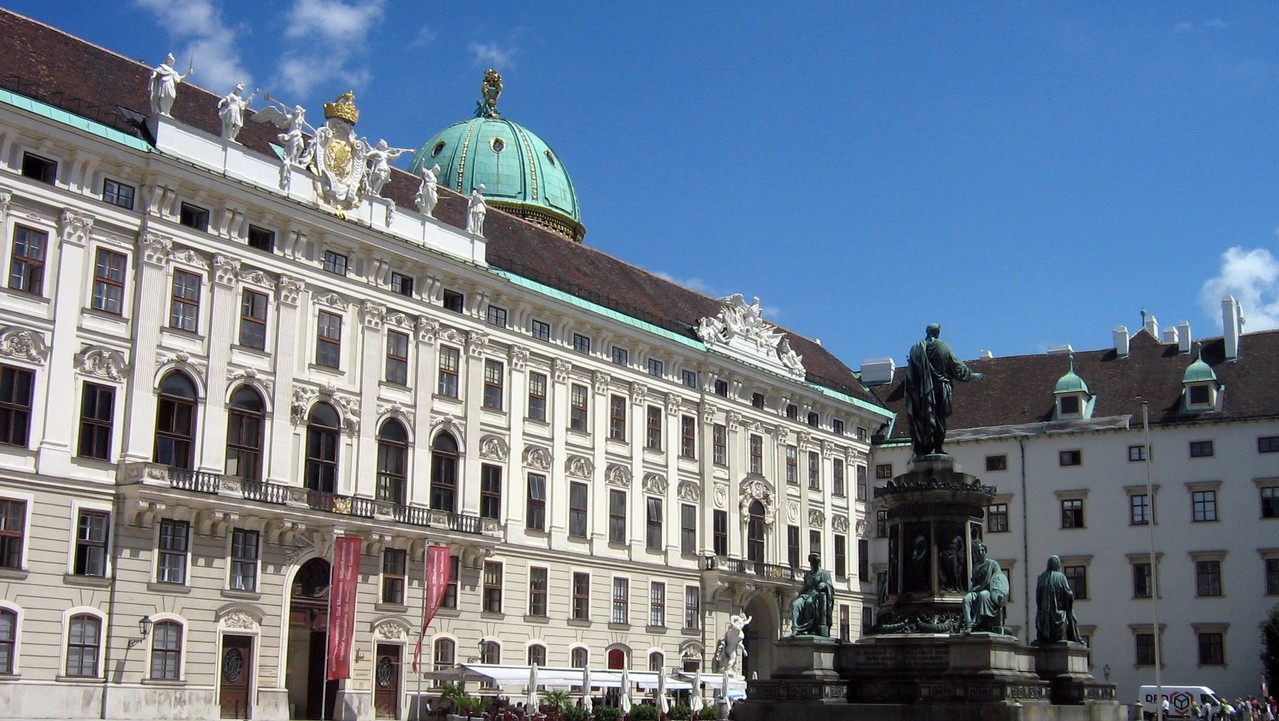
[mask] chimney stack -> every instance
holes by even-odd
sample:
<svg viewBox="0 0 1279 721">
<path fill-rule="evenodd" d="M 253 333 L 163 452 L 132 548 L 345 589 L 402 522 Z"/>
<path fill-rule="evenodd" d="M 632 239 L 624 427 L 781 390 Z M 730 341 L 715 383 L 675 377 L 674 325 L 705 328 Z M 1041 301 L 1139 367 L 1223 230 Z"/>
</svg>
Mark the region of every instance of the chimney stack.
<svg viewBox="0 0 1279 721">
<path fill-rule="evenodd" d="M 1155 340 L 1159 339 L 1159 332 L 1157 320 L 1154 315 L 1148 313 L 1143 310 L 1142 314 L 1143 320 L 1143 327 Z"/>
<path fill-rule="evenodd" d="M 1129 354 L 1129 338 L 1127 326 L 1119 325 L 1112 331 L 1113 335 L 1114 345 L 1117 356 L 1126 358 Z"/>
<path fill-rule="evenodd" d="M 1179 334 L 1177 327 L 1169 327 L 1164 329 L 1163 334 L 1163 342 L 1170 344 L 1178 344 Z"/>
<path fill-rule="evenodd" d="M 1178 326 L 1179 332 L 1179 352 L 1185 354 L 1190 352 L 1193 346 L 1192 342 L 1191 331 L 1188 321 L 1183 320 Z"/>
<path fill-rule="evenodd" d="M 1232 362 L 1237 360 L 1244 319 L 1241 308 L 1238 303 L 1233 297 L 1228 295 L 1222 299 L 1224 352 L 1226 360 Z"/>
</svg>

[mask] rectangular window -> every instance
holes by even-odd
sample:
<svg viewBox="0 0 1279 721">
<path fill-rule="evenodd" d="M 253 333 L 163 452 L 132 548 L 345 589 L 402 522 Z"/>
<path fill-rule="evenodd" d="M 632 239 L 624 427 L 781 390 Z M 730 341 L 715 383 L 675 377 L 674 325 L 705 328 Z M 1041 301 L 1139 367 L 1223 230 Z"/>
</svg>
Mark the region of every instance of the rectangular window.
<svg viewBox="0 0 1279 721">
<path fill-rule="evenodd" d="M 857 500 L 866 502 L 869 498 L 869 474 L 867 466 L 857 465 L 855 468 L 857 479 Z"/>
<path fill-rule="evenodd" d="M 623 578 L 614 578 L 613 582 L 611 623 L 616 624 L 629 624 L 629 579 Z"/>
<path fill-rule="evenodd" d="M 857 539 L 858 551 L 858 564 L 859 578 L 865 580 L 870 578 L 870 564 L 869 541 L 865 539 Z"/>
<path fill-rule="evenodd" d="M 1214 597 L 1222 595 L 1222 586 L 1221 563 L 1218 559 L 1196 561 L 1195 567 L 1196 571 L 1196 582 L 1197 596 L 1204 597 Z"/>
<path fill-rule="evenodd" d="M 538 340 L 549 342 L 551 337 L 551 324 L 539 320 L 533 319 L 530 323 L 530 330 L 532 337 Z"/>
<path fill-rule="evenodd" d="M 134 206 L 135 192 L 135 187 L 107 178 L 103 182 L 102 198 L 105 202 L 127 210 L 132 210 Z"/>
<path fill-rule="evenodd" d="M 22 566 L 22 553 L 25 539 L 24 534 L 25 524 L 26 502 L 22 500 L 0 498 L 0 567 L 19 570 Z"/>
<path fill-rule="evenodd" d="M 575 572 L 573 575 L 572 588 L 573 599 L 572 604 L 572 620 L 585 621 L 590 619 L 590 577 L 588 573 Z"/>
<path fill-rule="evenodd" d="M 809 553 L 822 553 L 821 532 L 817 530 L 809 530 Z"/>
<path fill-rule="evenodd" d="M 324 251 L 322 264 L 325 271 L 334 274 L 342 276 L 346 276 L 348 271 L 348 258 L 346 255 L 329 250 Z"/>
<path fill-rule="evenodd" d="M 798 450 L 796 446 L 786 446 L 785 451 L 785 468 L 786 482 L 790 485 L 798 485 Z"/>
<path fill-rule="evenodd" d="M 1084 599 L 1088 599 L 1087 567 L 1083 565 L 1065 565 L 1062 570 L 1067 580 L 1076 600 Z"/>
<path fill-rule="evenodd" d="M 77 525 L 77 536 L 73 569 L 75 575 L 105 577 L 106 573 L 106 557 L 109 523 L 109 513 L 100 511 L 82 511 L 79 514 Z"/>
<path fill-rule="evenodd" d="M 1214 456 L 1214 445 L 1213 441 L 1193 441 L 1189 443 L 1189 453 L 1191 458 L 1210 457 Z"/>
<path fill-rule="evenodd" d="M 1151 516 L 1150 513 L 1150 500 L 1148 495 L 1144 494 L 1131 494 L 1129 497 L 1130 519 L 1130 525 L 1149 525 Z"/>
<path fill-rule="evenodd" d="M 1146 447 L 1143 445 L 1132 445 L 1128 447 L 1128 460 L 1131 462 L 1141 462 L 1145 460 L 1146 454 Z"/>
<path fill-rule="evenodd" d="M 546 421 L 547 403 L 547 393 L 548 379 L 545 374 L 530 372 L 528 378 L 528 404 L 527 415 L 529 419 L 540 421 Z"/>
<path fill-rule="evenodd" d="M 713 510 L 713 550 L 716 556 L 724 557 L 728 557 L 728 518 L 727 511 L 721 510 Z"/>
<path fill-rule="evenodd" d="M 614 543 L 626 543 L 626 491 L 611 489 L 609 493 L 609 542 Z"/>
<path fill-rule="evenodd" d="M 34 387 L 34 371 L 6 365 L 0 365 L 0 444 L 24 447 L 28 445 Z"/>
<path fill-rule="evenodd" d="M 446 289 L 442 293 L 442 305 L 445 310 L 459 314 L 464 312 L 465 300 L 462 293 Z"/>
<path fill-rule="evenodd" d="M 504 386 L 504 363 L 486 358 L 485 363 L 484 392 L 483 397 L 483 407 L 495 410 L 502 410 L 503 406 Z"/>
<path fill-rule="evenodd" d="M 21 175 L 51 185 L 55 184 L 57 164 L 55 161 L 29 153 L 24 153 L 21 168 Z"/>
<path fill-rule="evenodd" d="M 611 359 L 614 364 L 625 366 L 629 364 L 629 353 L 627 349 L 614 345 L 611 349 Z"/>
<path fill-rule="evenodd" d="M 1153 581 L 1150 562 L 1134 562 L 1132 567 L 1133 597 L 1139 599 L 1153 598 Z"/>
<path fill-rule="evenodd" d="M 184 202 L 180 204 L 179 222 L 181 225 L 195 229 L 204 232 L 208 231 L 209 214 L 209 210 Z"/>
<path fill-rule="evenodd" d="M 886 510 L 878 510 L 876 513 L 876 538 L 886 538 L 888 535 L 888 516 Z M 988 506 L 987 526 L 988 533 L 990 529 L 990 521 L 989 508 Z M 1006 515 L 1006 506 L 1005 513 Z"/>
<path fill-rule="evenodd" d="M 815 428 L 819 427 L 820 421 L 819 414 L 815 412 L 809 412 L 807 416 L 807 424 L 811 427 Z"/>
<path fill-rule="evenodd" d="M 664 364 L 661 360 L 653 358 L 647 358 L 647 368 L 649 375 L 661 378 L 664 374 Z"/>
<path fill-rule="evenodd" d="M 42 292 L 48 233 L 16 224 L 14 228 L 14 238 L 10 264 L 9 281 L 9 289 L 39 296 Z"/>
<path fill-rule="evenodd" d="M 756 392 L 752 393 L 751 404 L 753 408 L 759 409 L 763 409 L 765 405 L 765 397 L 763 393 Z"/>
<path fill-rule="evenodd" d="M 460 557 L 453 554 L 450 558 L 449 575 L 444 595 L 440 605 L 444 608 L 456 609 L 457 607 L 459 576 L 460 572 Z"/>
<path fill-rule="evenodd" d="M 615 440 L 626 441 L 626 398 L 620 395 L 612 395 L 610 398 L 610 438 Z"/>
<path fill-rule="evenodd" d="M 1279 436 L 1268 436 L 1266 437 L 1257 437 L 1258 453 L 1270 453 L 1279 452 Z"/>
<path fill-rule="evenodd" d="M 186 583 L 187 556 L 189 539 L 189 522 L 170 519 L 162 519 L 159 528 L 156 582 L 181 585 Z"/>
<path fill-rule="evenodd" d="M 1139 666 L 1153 666 L 1155 663 L 1155 654 L 1154 633 L 1138 633 L 1134 635 L 1135 649 L 1135 663 Z"/>
<path fill-rule="evenodd" d="M 1279 558 L 1265 558 L 1265 586 L 1267 595 L 1279 595 Z"/>
<path fill-rule="evenodd" d="M 1007 469 L 1007 455 L 991 455 L 985 457 L 985 466 L 987 471 L 1003 471 Z"/>
<path fill-rule="evenodd" d="M 577 352 L 585 354 L 589 354 L 591 351 L 591 341 L 590 337 L 577 333 L 573 333 L 573 349 Z"/>
<path fill-rule="evenodd" d="M 832 419 L 832 432 L 838 435 L 845 435 L 845 422 L 840 419 Z"/>
<path fill-rule="evenodd" d="M 487 308 L 486 315 L 486 322 L 490 325 L 501 328 L 507 327 L 508 316 L 506 308 L 498 307 L 490 304 Z"/>
<path fill-rule="evenodd" d="M 763 437 L 752 433 L 749 437 L 749 472 L 755 474 L 759 475 L 763 473 Z"/>
<path fill-rule="evenodd" d="M 845 464 L 843 459 L 836 458 L 832 460 L 832 495 L 839 497 L 847 496 L 845 484 Z"/>
<path fill-rule="evenodd" d="M 649 626 L 660 628 L 665 627 L 665 598 L 666 594 L 665 583 L 654 581 L 650 583 L 650 603 Z"/>
<path fill-rule="evenodd" d="M 392 272 L 391 277 L 391 287 L 393 292 L 403 296 L 412 297 L 414 290 L 414 278 L 397 272 Z"/>
<path fill-rule="evenodd" d="M 723 424 L 713 424 L 713 437 L 712 441 L 713 449 L 713 464 L 720 466 L 727 466 L 727 427 Z"/>
<path fill-rule="evenodd" d="M 1063 499 L 1061 502 L 1061 527 L 1065 529 L 1068 528 L 1084 528 L 1083 499 Z"/>
<path fill-rule="evenodd" d="M 1009 524 L 1008 507 L 1006 503 L 995 503 L 987 505 L 986 528 L 986 532 L 1007 532 L 1009 529 Z"/>
<path fill-rule="evenodd" d="M 847 577 L 847 540 L 845 536 L 841 534 L 834 534 L 834 571 L 837 578 L 842 579 Z"/>
<path fill-rule="evenodd" d="M 851 640 L 850 611 L 848 604 L 840 604 L 839 609 L 839 638 L 846 642 Z"/>
<path fill-rule="evenodd" d="M 821 490 L 820 465 L 820 457 L 818 453 L 809 451 L 808 456 L 808 487 L 812 490 Z"/>
<path fill-rule="evenodd" d="M 663 500 L 655 497 L 646 497 L 646 546 L 649 550 L 660 551 L 664 548 L 663 529 Z"/>
<path fill-rule="evenodd" d="M 454 398 L 458 398 L 459 386 L 460 351 L 456 348 L 442 345 L 439 352 L 438 395 Z"/>
<path fill-rule="evenodd" d="M 686 586 L 685 591 L 684 616 L 684 629 L 692 631 L 700 629 L 700 592 L 699 586 Z"/>
<path fill-rule="evenodd" d="M 386 347 L 386 382 L 402 385 L 407 385 L 408 377 L 408 364 L 409 338 L 407 334 L 395 331 L 388 331 Z"/>
<path fill-rule="evenodd" d="M 252 248 L 266 252 L 273 252 L 274 248 L 275 232 L 271 230 L 252 225 L 248 226 L 247 241 L 247 245 Z"/>
<path fill-rule="evenodd" d="M 1059 465 L 1064 467 L 1067 466 L 1077 466 L 1081 465 L 1082 459 L 1082 451 L 1078 450 L 1065 450 L 1059 452 Z"/>
<path fill-rule="evenodd" d="M 239 335 L 239 345 L 260 350 L 265 350 L 266 344 L 266 330 L 268 299 L 266 294 L 246 289 L 242 293 Z"/>
<path fill-rule="evenodd" d="M 588 408 L 589 390 L 586 385 L 572 384 L 570 391 L 570 429 L 584 432 L 588 432 Z"/>
<path fill-rule="evenodd" d="M 681 418 L 681 435 L 680 456 L 686 458 L 696 458 L 696 417 L 689 415 L 683 415 Z"/>
<path fill-rule="evenodd" d="M 257 588 L 257 583 L 260 541 L 259 531 L 239 528 L 234 528 L 232 532 L 231 548 L 230 589 L 240 591 L 255 592 Z"/>
<path fill-rule="evenodd" d="M 485 561 L 483 568 L 483 600 L 482 611 L 490 613 L 502 613 L 503 567 L 502 562 Z"/>
<path fill-rule="evenodd" d="M 893 476 L 892 464 L 876 464 L 876 480 L 891 479 Z"/>
<path fill-rule="evenodd" d="M 531 473 L 528 476 L 528 494 L 526 512 L 526 528 L 533 530 L 544 531 L 546 514 L 546 478 L 545 474 Z"/>
<path fill-rule="evenodd" d="M 402 549 L 387 548 L 383 552 L 381 603 L 403 605 L 405 598 L 405 586 L 407 575 L 407 552 Z"/>
<path fill-rule="evenodd" d="M 697 506 L 690 504 L 681 504 L 681 553 L 685 555 L 695 555 L 697 548 Z"/>
<path fill-rule="evenodd" d="M 82 678 L 98 676 L 98 661 L 100 653 L 101 635 L 101 619 L 85 614 L 71 617 L 68 632 L 66 676 Z"/>
<path fill-rule="evenodd" d="M 1225 665 L 1224 642 L 1224 634 L 1217 632 L 1197 632 L 1199 666 L 1210 665 L 1218 666 Z"/>
<path fill-rule="evenodd" d="M 495 465 L 481 464 L 481 480 L 480 517 L 500 521 L 502 486 L 502 468 Z"/>
<path fill-rule="evenodd" d="M 697 371 L 686 369 L 681 371 L 682 382 L 684 386 L 696 389 L 698 386 L 698 376 Z"/>
<path fill-rule="evenodd" d="M 340 367 L 342 320 L 342 316 L 326 311 L 319 311 L 317 325 L 316 364 L 336 369 Z"/>
<path fill-rule="evenodd" d="M 798 420 L 798 406 L 794 404 L 787 404 L 785 414 L 787 419 L 794 420 Z"/>
<path fill-rule="evenodd" d="M 548 569 L 533 566 L 530 570 L 529 585 L 529 604 L 528 615 L 535 617 L 547 617 Z"/>
<path fill-rule="evenodd" d="M 100 248 L 95 252 L 95 261 L 91 305 L 94 309 L 118 315 L 122 314 L 124 285 L 127 265 L 127 255 Z"/>
<path fill-rule="evenodd" d="M 788 562 L 791 568 L 796 569 L 802 568 L 801 561 L 801 541 L 800 528 L 795 525 L 787 525 L 787 554 Z"/>
<path fill-rule="evenodd" d="M 647 406 L 646 419 L 646 430 L 645 447 L 649 449 L 658 451 L 662 450 L 662 437 L 663 433 L 662 428 L 662 417 L 663 411 L 660 406 L 651 405 Z"/>
<path fill-rule="evenodd" d="M 1279 486 L 1266 486 L 1260 488 L 1261 514 L 1261 518 L 1275 518 L 1279 517 Z"/>
<path fill-rule="evenodd" d="M 110 456 L 112 436 L 114 401 L 114 388 L 85 382 L 83 386 L 82 393 L 78 455 L 83 458 L 92 458 L 102 460 L 108 460 Z"/>
<path fill-rule="evenodd" d="M 576 482 L 571 482 L 569 492 L 569 524 L 568 531 L 570 537 L 581 538 L 586 538 L 588 523 L 588 508 L 589 488 L 586 483 Z"/>
<path fill-rule="evenodd" d="M 173 275 L 170 311 L 170 327 L 194 333 L 198 331 L 198 325 L 201 279 L 200 275 L 180 270 L 175 270 Z"/>
<path fill-rule="evenodd" d="M 1197 522 L 1218 521 L 1216 490 L 1204 490 L 1202 491 L 1192 491 L 1192 521 Z"/>
</svg>

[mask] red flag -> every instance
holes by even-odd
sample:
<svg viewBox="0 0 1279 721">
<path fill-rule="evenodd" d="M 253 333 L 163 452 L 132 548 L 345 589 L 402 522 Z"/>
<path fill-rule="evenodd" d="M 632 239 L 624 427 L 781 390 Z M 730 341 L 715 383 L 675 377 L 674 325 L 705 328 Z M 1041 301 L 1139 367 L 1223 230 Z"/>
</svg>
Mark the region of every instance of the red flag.
<svg viewBox="0 0 1279 721">
<path fill-rule="evenodd" d="M 434 545 L 428 547 L 424 567 L 424 590 L 422 623 L 418 640 L 415 647 L 411 671 L 418 672 L 422 651 L 423 639 L 430 622 L 439 609 L 448 586 L 451 567 L 451 559 L 448 546 Z"/>
<path fill-rule="evenodd" d="M 360 553 L 362 538 L 343 536 L 336 539 L 331 577 L 328 627 L 328 647 L 327 680 L 350 679 L 350 658 L 354 627 Z"/>
</svg>

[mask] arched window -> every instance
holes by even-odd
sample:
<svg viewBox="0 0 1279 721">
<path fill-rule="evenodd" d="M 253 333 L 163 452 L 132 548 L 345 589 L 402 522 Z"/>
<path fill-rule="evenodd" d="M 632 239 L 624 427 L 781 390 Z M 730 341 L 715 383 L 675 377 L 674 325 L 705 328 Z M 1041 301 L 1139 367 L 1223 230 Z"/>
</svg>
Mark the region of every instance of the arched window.
<svg viewBox="0 0 1279 721">
<path fill-rule="evenodd" d="M 155 435 L 154 462 L 182 469 L 192 469 L 194 465 L 194 440 L 196 428 L 196 392 L 194 384 L 187 376 L 179 372 L 171 372 L 162 379 L 158 393 Z"/>
<path fill-rule="evenodd" d="M 434 664 L 434 670 L 439 671 L 450 669 L 454 666 L 455 652 L 455 643 L 452 639 L 446 638 L 439 638 L 434 643 L 434 652 L 433 656 Z"/>
<path fill-rule="evenodd" d="M 765 524 L 763 503 L 755 499 L 749 506 L 748 535 L 747 553 L 749 561 L 761 563 L 765 561 Z"/>
<path fill-rule="evenodd" d="M 480 643 L 480 655 L 481 663 L 490 664 L 501 664 L 500 657 L 501 646 L 495 641 L 487 640 Z"/>
<path fill-rule="evenodd" d="M 546 646 L 539 644 L 533 644 L 529 646 L 527 651 L 528 665 L 532 665 L 545 666 L 546 662 Z"/>
<path fill-rule="evenodd" d="M 258 392 L 248 387 L 241 387 L 232 395 L 229 406 L 226 448 L 226 475 L 248 480 L 261 480 L 265 409 L 264 401 Z"/>
<path fill-rule="evenodd" d="M 337 485 L 339 430 L 339 417 L 334 408 L 328 404 L 320 403 L 313 408 L 309 416 L 307 430 L 305 474 L 306 489 L 327 493 L 335 493 Z"/>
<path fill-rule="evenodd" d="M 376 500 L 404 504 L 407 482 L 407 466 L 408 436 L 403 424 L 393 419 L 385 422 L 378 435 L 377 477 Z"/>
<path fill-rule="evenodd" d="M 660 652 L 655 652 L 649 653 L 649 671 L 661 673 L 663 671 L 664 661 L 664 655 Z"/>
<path fill-rule="evenodd" d="M 570 666 L 574 668 L 586 668 L 589 664 L 589 649 L 581 647 L 576 647 L 571 650 L 570 659 Z"/>
<path fill-rule="evenodd" d="M 8 609 L 0 609 L 0 675 L 12 675 L 15 669 L 16 651 L 17 613 Z"/>
<path fill-rule="evenodd" d="M 151 679 L 164 680 L 180 680 L 182 634 L 182 625 L 175 621 L 161 621 L 155 623 L 151 632 Z"/>
<path fill-rule="evenodd" d="M 435 440 L 432 446 L 432 469 L 430 503 L 432 509 L 456 512 L 458 448 L 456 440 L 450 434 L 442 433 Z"/>
<path fill-rule="evenodd" d="M 66 662 L 66 677 L 98 678 L 98 663 L 101 639 L 101 618 L 88 614 L 79 614 L 71 617 L 68 627 Z"/>
<path fill-rule="evenodd" d="M 614 669 L 619 670 L 628 666 L 627 662 L 625 650 L 619 648 L 615 648 L 607 651 L 607 665 L 609 669 Z"/>
</svg>

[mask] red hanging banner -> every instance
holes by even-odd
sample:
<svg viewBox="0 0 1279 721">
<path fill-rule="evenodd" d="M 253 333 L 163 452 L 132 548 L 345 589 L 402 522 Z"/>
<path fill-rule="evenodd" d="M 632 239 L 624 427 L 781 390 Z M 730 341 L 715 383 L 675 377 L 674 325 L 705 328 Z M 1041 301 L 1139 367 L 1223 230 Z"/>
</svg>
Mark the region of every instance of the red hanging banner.
<svg viewBox="0 0 1279 721">
<path fill-rule="evenodd" d="M 418 640 L 414 652 L 412 667 L 413 672 L 418 672 L 421 658 L 423 640 L 430 623 L 440 606 L 448 586 L 451 567 L 451 558 L 448 546 L 438 545 L 428 546 L 424 568 L 424 591 L 422 623 Z"/>
<path fill-rule="evenodd" d="M 350 661 L 354 627 L 360 556 L 362 538 L 343 536 L 336 539 L 331 576 L 328 627 L 327 680 L 350 679 Z"/>
</svg>

